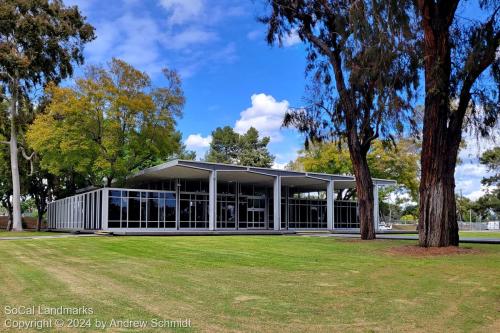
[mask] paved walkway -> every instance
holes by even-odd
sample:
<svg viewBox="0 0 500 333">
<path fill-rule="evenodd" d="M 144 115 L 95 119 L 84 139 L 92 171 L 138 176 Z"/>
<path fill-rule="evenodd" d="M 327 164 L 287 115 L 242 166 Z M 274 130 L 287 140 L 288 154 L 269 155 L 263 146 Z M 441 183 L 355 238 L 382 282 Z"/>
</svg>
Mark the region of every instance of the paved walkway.
<svg viewBox="0 0 500 333">
<path fill-rule="evenodd" d="M 480 238 L 460 237 L 460 243 L 472 243 L 493 244 L 500 244 L 500 238 Z M 309 233 L 305 234 L 297 234 L 301 236 L 320 237 L 328 237 L 349 238 L 355 238 L 359 239 L 361 237 L 357 234 L 345 234 L 323 233 Z M 388 234 L 377 234 L 376 237 L 378 239 L 414 240 L 418 240 L 418 236 L 399 235 L 395 234 L 392 235 Z"/>
</svg>

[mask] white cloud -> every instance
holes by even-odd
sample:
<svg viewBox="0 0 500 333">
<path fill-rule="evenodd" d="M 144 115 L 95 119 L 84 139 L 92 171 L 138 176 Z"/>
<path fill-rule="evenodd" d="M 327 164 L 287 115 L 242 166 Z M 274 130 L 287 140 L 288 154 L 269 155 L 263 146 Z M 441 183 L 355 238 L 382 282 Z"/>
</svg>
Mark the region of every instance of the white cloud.
<svg viewBox="0 0 500 333">
<path fill-rule="evenodd" d="M 491 139 L 479 138 L 479 139 L 472 135 L 466 134 L 463 138 L 463 142 L 465 143 L 465 147 L 460 150 L 459 157 L 461 164 L 457 165 L 455 172 L 456 192 L 474 200 L 478 198 L 485 193 L 486 189 L 481 183 L 482 179 L 490 174 L 485 166 L 480 164 L 478 157 L 486 150 L 490 149 L 495 146 L 495 142 Z"/>
<path fill-rule="evenodd" d="M 200 0 L 160 0 L 160 4 L 171 13 L 168 21 L 170 25 L 182 24 L 187 22 L 196 18 L 203 13 L 204 7 L 204 1 Z"/>
<path fill-rule="evenodd" d="M 146 15 L 139 16 L 132 12 L 128 12 L 114 20 L 103 21 L 95 24 L 97 37 L 91 44 L 86 47 L 86 52 L 91 63 L 103 63 L 108 61 L 113 57 L 117 57 L 150 74 L 155 74 L 160 72 L 161 68 L 166 66 L 165 59 L 161 56 L 162 50 L 162 29 L 154 19 Z"/>
<path fill-rule="evenodd" d="M 169 49 L 183 49 L 189 46 L 196 45 L 205 44 L 217 40 L 218 36 L 214 32 L 205 30 L 200 28 L 190 27 L 183 31 L 173 33 L 165 36 L 164 41 L 165 42 L 164 46 Z"/>
<path fill-rule="evenodd" d="M 282 163 L 274 162 L 272 168 L 277 169 L 279 169 L 284 170 L 288 163 Z"/>
<path fill-rule="evenodd" d="M 212 137 L 209 135 L 205 137 L 204 137 L 199 133 L 195 134 L 190 134 L 184 142 L 185 145 L 188 150 L 191 150 L 195 152 L 198 159 L 202 159 L 205 155 L 207 151 L 212 140 Z"/>
<path fill-rule="evenodd" d="M 478 190 L 472 192 L 465 196 L 468 198 L 474 201 L 478 199 L 482 196 L 486 194 L 486 189 L 482 187 Z"/>
<path fill-rule="evenodd" d="M 286 47 L 290 47 L 295 45 L 301 43 L 301 41 L 299 36 L 296 30 L 292 30 L 284 39 L 283 41 L 283 45 Z"/>
<path fill-rule="evenodd" d="M 212 140 L 212 138 L 210 135 L 204 138 L 201 134 L 197 133 L 199 134 L 190 134 L 186 140 L 185 139 L 185 144 L 188 149 L 193 149 L 210 147 L 209 146 Z"/>
<path fill-rule="evenodd" d="M 80 5 L 91 14 L 89 20 L 96 28 L 96 34 L 97 38 L 85 47 L 86 58 L 89 64 L 104 64 L 114 57 L 122 59 L 139 69 L 147 72 L 152 76 L 161 74 L 161 69 L 165 67 L 178 70 L 184 78 L 192 76 L 207 66 L 211 71 L 221 69 L 213 65 L 232 63 L 236 58 L 236 48 L 234 43 L 224 42 L 218 32 L 218 27 L 226 20 L 232 17 L 249 14 L 240 3 L 222 4 L 216 2 L 208 6 L 206 0 L 156 0 L 161 7 L 159 13 L 151 13 L 153 7 L 146 5 L 139 0 L 124 0 L 118 7 L 108 2 L 99 2 L 95 0 L 69 0 L 71 4 Z M 103 12 L 107 15 L 97 15 Z"/>
<path fill-rule="evenodd" d="M 240 119 L 236 121 L 234 128 L 239 134 L 246 132 L 251 127 L 256 128 L 262 136 L 270 136 L 272 140 L 277 141 L 281 140 L 282 137 L 280 131 L 284 116 L 289 107 L 289 102 L 285 100 L 278 102 L 273 96 L 260 93 L 251 96 L 252 106 L 240 113 Z"/>
</svg>

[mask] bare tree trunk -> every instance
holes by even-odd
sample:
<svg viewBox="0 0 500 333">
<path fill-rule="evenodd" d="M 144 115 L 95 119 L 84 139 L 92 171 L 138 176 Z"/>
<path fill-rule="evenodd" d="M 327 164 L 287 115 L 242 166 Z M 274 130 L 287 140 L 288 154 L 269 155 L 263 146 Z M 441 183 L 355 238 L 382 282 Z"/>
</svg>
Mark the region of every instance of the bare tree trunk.
<svg viewBox="0 0 500 333">
<path fill-rule="evenodd" d="M 41 225 L 43 221 L 43 217 L 40 211 L 38 211 L 37 224 L 36 230 L 39 231 L 41 230 Z"/>
<path fill-rule="evenodd" d="M 361 239 L 366 240 L 371 240 L 376 238 L 374 223 L 374 205 L 373 182 L 366 158 L 366 154 L 361 147 L 358 140 L 353 138 L 348 139 L 351 161 L 352 161 L 355 175 L 357 198 L 360 222 L 360 231 Z"/>
<path fill-rule="evenodd" d="M 360 224 L 360 231 L 361 239 L 366 240 L 376 239 L 374 224 L 374 203 L 373 184 L 367 164 L 366 162 L 355 168 L 357 198 L 359 210 Z"/>
<path fill-rule="evenodd" d="M 7 202 L 8 219 L 8 223 L 6 229 L 7 231 L 11 231 L 12 229 L 13 214 L 12 213 L 12 206 L 9 200 Z"/>
<path fill-rule="evenodd" d="M 422 13 L 422 22 L 424 33 L 425 102 L 425 107 L 421 161 L 421 169 L 420 198 L 419 206 L 420 210 L 419 223 L 419 244 L 426 247 L 457 246 L 459 240 L 456 216 L 455 187 L 454 174 L 461 132 L 453 134 L 449 128 L 451 59 L 448 29 L 454 10 L 451 6 L 448 15 L 441 16 L 434 5 L 425 3 L 421 0 L 420 6 Z"/>
<path fill-rule="evenodd" d="M 13 81 L 11 88 L 11 123 L 10 152 L 12 179 L 12 183 L 13 193 L 12 198 L 13 214 L 12 231 L 23 231 L 21 215 L 20 188 L 20 180 L 18 156 L 18 147 L 16 127 L 17 110 L 18 88 L 17 76 Z"/>
</svg>

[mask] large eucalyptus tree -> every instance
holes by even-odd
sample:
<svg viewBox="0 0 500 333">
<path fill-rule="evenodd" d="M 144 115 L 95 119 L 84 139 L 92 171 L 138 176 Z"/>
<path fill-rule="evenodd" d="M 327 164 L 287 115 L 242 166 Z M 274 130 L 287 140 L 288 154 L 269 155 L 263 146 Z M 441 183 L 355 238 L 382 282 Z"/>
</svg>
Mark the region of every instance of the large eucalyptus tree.
<svg viewBox="0 0 500 333">
<path fill-rule="evenodd" d="M 307 135 L 307 141 L 347 141 L 356 181 L 362 239 L 375 239 L 373 208 L 374 204 L 373 183 L 367 160 L 367 155 L 375 139 L 389 140 L 413 125 L 412 99 L 418 82 L 417 70 L 418 66 L 417 49 L 410 12 L 411 4 L 382 0 L 367 1 L 297 0 L 267 0 L 272 12 L 261 20 L 268 25 L 268 42 L 272 44 L 296 33 L 307 46 L 307 70 L 312 80 L 313 94 L 307 97 L 310 101 L 306 107 L 294 110 L 287 114 L 284 125 L 294 126 Z"/>
<path fill-rule="evenodd" d="M 493 0 L 480 0 L 474 19 L 464 18 L 457 14 L 457 8 L 466 1 L 450 0 L 415 0 L 420 18 L 420 26 L 423 33 L 423 59 L 425 78 L 425 105 L 421 162 L 419 237 L 421 246 L 441 246 L 458 245 L 459 239 L 456 210 L 454 174 L 463 131 L 468 128 L 478 129 L 481 135 L 488 135 L 491 130 L 499 130 L 495 126 L 500 108 L 500 2 Z"/>
<path fill-rule="evenodd" d="M 0 8 L 0 102 L 7 101 L 9 105 L 10 135 L 0 143 L 9 145 L 12 179 L 13 230 L 22 230 L 21 217 L 20 197 L 19 152 L 21 151 L 25 157 L 29 158 L 18 144 L 18 132 L 19 122 L 23 122 L 23 104 L 29 103 L 34 93 L 34 88 L 42 86 L 49 82 L 57 82 L 72 75 L 74 62 L 79 64 L 83 62 L 83 45 L 94 38 L 94 28 L 86 22 L 77 7 L 66 7 L 61 0 L 1 0 Z"/>
</svg>

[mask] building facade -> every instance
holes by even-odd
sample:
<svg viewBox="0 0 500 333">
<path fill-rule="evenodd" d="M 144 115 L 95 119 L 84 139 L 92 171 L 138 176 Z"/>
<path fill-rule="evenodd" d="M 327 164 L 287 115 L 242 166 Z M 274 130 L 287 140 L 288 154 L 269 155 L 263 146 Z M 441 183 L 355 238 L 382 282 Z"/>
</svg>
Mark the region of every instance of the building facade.
<svg viewBox="0 0 500 333">
<path fill-rule="evenodd" d="M 355 182 L 352 176 L 312 173 L 181 160 L 175 160 L 141 171 L 127 179 L 125 188 L 102 188 L 51 202 L 48 207 L 48 227 L 55 230 L 86 231 L 102 230 L 120 234 L 136 234 L 161 233 L 274 231 L 278 232 L 308 230 L 359 230 L 358 206 L 353 200 L 340 200 L 342 192 L 355 187 Z M 374 179 L 375 208 L 375 227 L 378 228 L 378 187 L 394 185 L 395 181 Z"/>
</svg>

